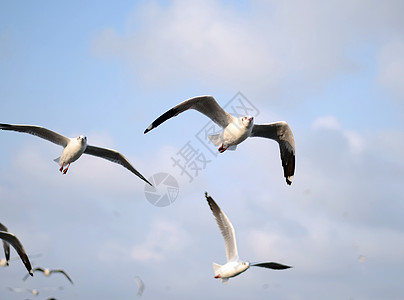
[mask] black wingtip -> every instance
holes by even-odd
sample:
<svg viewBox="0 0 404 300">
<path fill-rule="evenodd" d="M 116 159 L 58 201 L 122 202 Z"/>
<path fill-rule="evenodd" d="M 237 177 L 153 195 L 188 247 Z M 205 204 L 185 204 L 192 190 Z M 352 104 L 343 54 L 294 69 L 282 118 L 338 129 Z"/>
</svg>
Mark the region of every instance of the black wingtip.
<svg viewBox="0 0 404 300">
<path fill-rule="evenodd" d="M 273 262 L 267 262 L 263 263 L 255 263 L 250 265 L 253 266 L 254 266 L 267 268 L 275 270 L 282 270 L 290 268 L 292 268 L 291 266 L 285 265 L 279 263 Z"/>
<path fill-rule="evenodd" d="M 147 179 L 142 176 L 143 177 L 140 177 L 144 182 L 153 187 L 153 186 Z"/>
<path fill-rule="evenodd" d="M 151 124 L 145 129 L 144 134 L 145 134 L 150 131 L 154 128 L 153 123 Z"/>
<path fill-rule="evenodd" d="M 281 267 L 279 267 L 278 270 L 282 270 L 292 268 L 292 266 L 281 265 L 283 266 Z"/>
<path fill-rule="evenodd" d="M 11 128 L 12 127 L 11 124 L 0 123 L 0 129 L 6 130 Z"/>
</svg>

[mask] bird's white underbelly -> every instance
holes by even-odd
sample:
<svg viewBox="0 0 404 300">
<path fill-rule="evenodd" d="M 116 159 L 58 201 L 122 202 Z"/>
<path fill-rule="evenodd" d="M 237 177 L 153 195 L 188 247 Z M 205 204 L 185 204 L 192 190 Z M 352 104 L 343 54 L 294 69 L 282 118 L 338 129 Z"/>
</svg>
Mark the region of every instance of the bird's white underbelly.
<svg viewBox="0 0 404 300">
<path fill-rule="evenodd" d="M 236 276 L 241 273 L 248 269 L 248 267 L 244 265 L 243 266 L 241 262 L 231 261 L 233 262 L 229 262 L 222 266 L 221 267 L 218 273 L 221 275 L 221 278 L 230 278 Z"/>
<path fill-rule="evenodd" d="M 72 142 L 71 142 L 64 149 L 60 158 L 60 164 L 63 163 L 71 163 L 75 161 L 84 153 L 86 146 L 83 147 L 83 146 L 78 143 Z"/>
<path fill-rule="evenodd" d="M 251 131 L 251 127 L 250 129 L 243 127 L 238 126 L 237 124 L 231 123 L 223 130 L 223 131 L 221 135 L 222 140 L 224 145 L 230 146 L 235 145 L 237 145 L 244 141 L 247 137 L 249 137 Z"/>
</svg>

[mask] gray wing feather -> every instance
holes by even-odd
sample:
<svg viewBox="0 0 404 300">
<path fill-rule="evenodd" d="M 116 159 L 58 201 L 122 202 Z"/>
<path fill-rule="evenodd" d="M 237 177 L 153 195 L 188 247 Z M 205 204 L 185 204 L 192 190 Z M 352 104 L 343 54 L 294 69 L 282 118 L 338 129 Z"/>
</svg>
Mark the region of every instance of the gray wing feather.
<svg viewBox="0 0 404 300">
<path fill-rule="evenodd" d="M 216 101 L 212 96 L 200 96 L 188 99 L 177 105 L 162 115 L 158 118 L 146 129 L 144 133 L 146 133 L 159 125 L 169 119 L 187 110 L 192 109 L 196 110 L 200 112 L 208 117 L 217 124 L 223 128 L 233 121 L 234 117 L 227 113 Z"/>
<path fill-rule="evenodd" d="M 129 170 L 147 183 L 152 186 L 152 184 L 140 173 L 135 169 L 123 155 L 115 150 L 103 148 L 87 145 L 87 147 L 84 153 L 95 156 L 100 157 L 121 165 Z"/>
<path fill-rule="evenodd" d="M 228 262 L 238 258 L 238 252 L 237 248 L 235 232 L 233 227 L 229 219 L 212 198 L 206 193 L 205 194 L 206 199 L 210 207 L 218 225 L 223 237 L 225 241 L 226 255 Z"/>
<path fill-rule="evenodd" d="M 8 262 L 10 259 L 10 247 L 9 243 L 4 240 L 3 241 L 3 247 L 5 255 L 6 263 L 8 266 Z M 0 231 L 3 231 L 8 232 L 8 228 L 1 223 L 0 224 Z"/>
<path fill-rule="evenodd" d="M 45 270 L 44 269 L 40 267 L 37 267 L 33 269 L 32 272 L 35 273 L 36 271 L 40 271 L 40 272 L 44 273 Z M 24 282 L 29 276 L 29 274 L 26 274 L 23 278 Z"/>
<path fill-rule="evenodd" d="M 54 273 L 60 273 L 64 275 L 70 282 L 72 285 L 73 283 L 73 282 L 66 272 L 63 270 L 60 269 L 56 270 L 52 270 L 49 272 Z"/>
<path fill-rule="evenodd" d="M 4 130 L 15 131 L 19 132 L 26 133 L 40 137 L 56 144 L 66 147 L 70 140 L 70 139 L 53 131 L 50 130 L 43 127 L 32 125 L 22 125 L 2 124 L 0 122 L 0 129 Z"/>
<path fill-rule="evenodd" d="M 17 252 L 25 266 L 31 276 L 33 276 L 33 273 L 31 265 L 28 257 L 25 251 L 23 246 L 16 236 L 13 234 L 8 232 L 2 231 L 0 231 L 0 238 L 7 241 L 7 242 L 13 246 L 13 247 Z"/>
<path fill-rule="evenodd" d="M 262 137 L 272 139 L 278 142 L 280 149 L 281 159 L 284 172 L 284 176 L 286 179 L 287 184 L 291 184 L 293 179 L 295 167 L 295 144 L 293 134 L 289 126 L 286 122 L 282 121 L 280 122 L 270 123 L 268 124 L 254 125 L 250 137 Z"/>
</svg>

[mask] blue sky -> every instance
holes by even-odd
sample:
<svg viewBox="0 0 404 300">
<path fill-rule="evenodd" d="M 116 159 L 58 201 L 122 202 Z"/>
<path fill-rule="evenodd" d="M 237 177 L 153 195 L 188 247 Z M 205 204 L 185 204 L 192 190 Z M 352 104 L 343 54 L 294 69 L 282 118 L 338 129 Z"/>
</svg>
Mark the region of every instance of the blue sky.
<svg viewBox="0 0 404 300">
<path fill-rule="evenodd" d="M 38 288 L 42 298 L 53 296 L 59 299 L 134 299 L 137 291 L 135 276 L 139 275 L 145 283 L 144 299 L 231 299 L 235 297 L 265 299 L 270 295 L 275 299 L 399 299 L 403 293 L 401 271 L 404 267 L 403 202 L 401 191 L 404 165 L 400 158 L 404 149 L 403 113 L 404 85 L 404 25 L 401 13 L 404 9 L 403 1 L 306 1 L 117 1 L 59 3 L 52 1 L 0 2 L 0 121 L 4 123 L 41 125 L 70 137 L 86 134 L 89 144 L 117 149 L 147 178 L 161 172 L 170 173 L 179 183 L 179 196 L 172 205 L 162 208 L 153 206 L 146 200 L 143 182 L 120 166 L 92 157 L 83 157 L 72 165 L 67 175 L 62 177 L 53 161 L 63 150 L 58 146 L 25 134 L 1 131 L 0 186 L 1 222 L 21 239 L 28 253 L 43 255 L 32 259 L 36 266 L 65 269 L 76 283 L 72 287 L 58 275 L 46 278 L 38 274 L 23 283 L 24 269 L 20 261 L 13 261 L 8 268 L 0 268 L 0 299 L 19 299 L 31 296 L 9 292 L 8 287 Z M 209 120 L 193 110 L 171 120 L 146 135 L 142 132 L 158 116 L 181 101 L 199 95 L 210 94 L 223 106 L 240 92 L 260 110 L 255 123 L 286 120 L 293 131 L 296 144 L 296 175 L 291 187 L 283 180 L 278 147 L 275 142 L 259 139 L 246 140 L 236 151 L 214 156 L 198 142 L 196 135 Z M 225 286 L 213 278 L 212 262 L 225 263 L 224 243 L 204 197 L 205 190 L 209 192 L 229 217 L 236 229 L 240 258 L 252 261 L 275 260 L 295 267 L 281 272 L 253 268 L 233 279 Z M 188 141 L 211 162 L 190 182 L 171 161 Z M 41 287 L 66 286 L 62 291 L 41 293 Z"/>
</svg>

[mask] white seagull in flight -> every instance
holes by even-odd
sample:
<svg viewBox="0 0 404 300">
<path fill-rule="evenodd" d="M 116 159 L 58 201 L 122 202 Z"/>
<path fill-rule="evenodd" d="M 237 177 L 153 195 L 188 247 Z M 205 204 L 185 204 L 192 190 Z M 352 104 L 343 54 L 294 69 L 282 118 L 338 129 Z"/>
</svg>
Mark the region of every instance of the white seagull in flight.
<svg viewBox="0 0 404 300">
<path fill-rule="evenodd" d="M 142 296 L 143 292 L 145 287 L 143 282 L 139 276 L 136 276 L 135 279 L 137 282 L 138 286 L 138 290 L 137 294 L 139 297 Z"/>
<path fill-rule="evenodd" d="M 12 287 L 8 287 L 9 290 L 15 292 L 27 292 L 31 293 L 35 296 L 38 296 L 39 294 L 39 290 L 35 289 L 21 288 L 17 287 L 17 288 Z M 62 286 L 58 287 L 46 287 L 40 288 L 40 291 L 51 291 L 62 290 L 65 288 Z M 46 298 L 49 299 L 56 299 L 54 298 Z"/>
<path fill-rule="evenodd" d="M 234 277 L 247 270 L 251 266 L 255 266 L 268 268 L 278 270 L 286 269 L 292 267 L 274 262 L 250 263 L 246 261 L 242 261 L 239 259 L 236 241 L 235 231 L 229 219 L 207 192 L 205 196 L 212 211 L 220 230 L 225 241 L 227 264 L 221 265 L 213 262 L 214 276 L 216 278 L 221 279 L 224 284 L 228 283 L 229 278 Z"/>
<path fill-rule="evenodd" d="M 43 276 L 49 277 L 51 274 L 56 273 L 60 273 L 64 275 L 69 281 L 73 286 L 73 282 L 71 279 L 65 271 L 60 269 L 55 269 L 53 270 L 46 268 L 37 267 L 33 269 L 33 272 L 39 271 L 43 273 L 45 275 Z M 26 280 L 28 278 L 27 274 L 23 279 L 24 280 Z"/>
<path fill-rule="evenodd" d="M 33 272 L 32 269 L 31 264 L 23 246 L 16 236 L 13 234 L 8 232 L 6 227 L 2 224 L 0 222 L 0 237 L 3 241 L 3 245 L 5 253 L 6 259 L 6 263 L 8 266 L 8 261 L 10 258 L 10 249 L 9 245 L 12 245 L 17 252 L 29 273 L 29 275 L 33 276 Z"/>
<path fill-rule="evenodd" d="M 65 175 L 71 163 L 80 158 L 83 153 L 103 158 L 121 165 L 129 170 L 150 185 L 152 184 L 131 165 L 127 159 L 120 153 L 115 150 L 92 146 L 87 144 L 87 139 L 85 136 L 81 135 L 76 138 L 69 138 L 43 127 L 31 125 L 23 125 L 1 124 L 0 122 L 0 129 L 5 130 L 27 133 L 37 136 L 64 147 L 64 149 L 61 156 L 55 160 L 61 166 L 59 170 Z M 63 169 L 66 165 L 68 166 L 64 169 Z"/>
<path fill-rule="evenodd" d="M 196 110 L 207 116 L 218 125 L 222 127 L 223 131 L 219 134 L 211 135 L 207 136 L 215 146 L 220 146 L 217 150 L 221 153 L 227 149 L 231 150 L 235 150 L 238 144 L 239 144 L 249 137 L 262 137 L 272 139 L 278 142 L 280 148 L 280 152 L 284 174 L 287 184 L 291 184 L 293 179 L 295 166 L 295 145 L 292 131 L 287 123 L 283 121 L 272 123 L 255 125 L 253 116 L 244 116 L 237 118 L 232 116 L 221 107 L 212 96 L 198 96 L 184 101 L 166 112 L 155 120 L 143 133 L 146 133 L 167 120 L 187 110 L 192 109 Z"/>
</svg>

